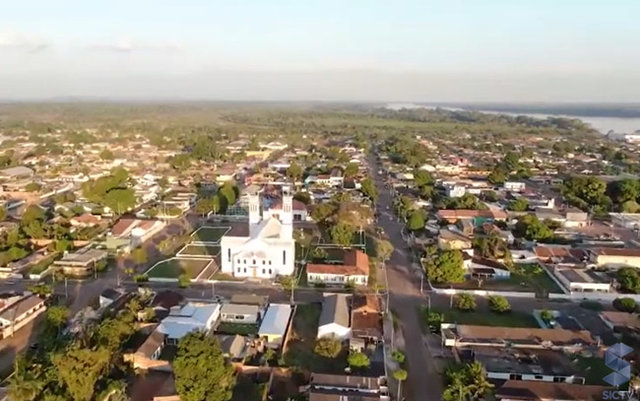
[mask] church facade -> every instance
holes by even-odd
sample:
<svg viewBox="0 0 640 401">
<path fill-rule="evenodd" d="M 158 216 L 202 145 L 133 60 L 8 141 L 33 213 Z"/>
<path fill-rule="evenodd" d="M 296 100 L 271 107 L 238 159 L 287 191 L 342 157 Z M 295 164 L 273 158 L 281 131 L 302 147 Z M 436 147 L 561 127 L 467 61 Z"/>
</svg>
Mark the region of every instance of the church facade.
<svg viewBox="0 0 640 401">
<path fill-rule="evenodd" d="M 288 189 L 283 186 L 282 208 L 278 215 L 263 215 L 259 195 L 250 195 L 249 200 L 249 213 L 248 232 L 230 232 L 221 238 L 221 272 L 242 278 L 274 279 L 278 276 L 289 275 L 293 274 L 295 266 L 295 241 L 293 237 L 293 199 Z"/>
</svg>

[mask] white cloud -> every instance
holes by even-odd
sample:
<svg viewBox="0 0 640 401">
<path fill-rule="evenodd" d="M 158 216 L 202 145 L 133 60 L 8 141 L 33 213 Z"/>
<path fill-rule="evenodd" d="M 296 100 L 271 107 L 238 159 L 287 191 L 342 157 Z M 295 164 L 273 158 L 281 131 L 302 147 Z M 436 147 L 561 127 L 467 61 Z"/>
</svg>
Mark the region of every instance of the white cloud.
<svg viewBox="0 0 640 401">
<path fill-rule="evenodd" d="M 46 49 L 51 45 L 49 41 L 44 38 L 37 35 L 29 34 L 17 31 L 0 31 L 0 48 L 7 48 L 25 51 L 32 53 L 39 52 Z"/>
<path fill-rule="evenodd" d="M 176 41 L 169 41 L 153 43 L 137 41 L 130 38 L 122 38 L 114 41 L 94 43 L 87 46 L 89 49 L 120 53 L 145 52 L 173 52 L 182 50 L 182 46 Z"/>
</svg>

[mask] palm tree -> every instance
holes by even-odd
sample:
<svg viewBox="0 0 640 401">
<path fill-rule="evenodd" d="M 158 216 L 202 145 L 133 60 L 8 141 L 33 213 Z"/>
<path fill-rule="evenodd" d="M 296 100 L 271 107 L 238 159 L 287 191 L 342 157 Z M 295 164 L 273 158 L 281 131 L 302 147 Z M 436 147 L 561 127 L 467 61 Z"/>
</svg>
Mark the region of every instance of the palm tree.
<svg viewBox="0 0 640 401">
<path fill-rule="evenodd" d="M 490 390 L 495 386 L 487 380 L 484 369 L 481 363 L 476 361 L 469 365 L 468 364 L 466 375 L 467 373 L 467 378 L 470 382 L 468 388 L 471 394 L 471 399 L 476 400 L 481 398 Z"/>
</svg>

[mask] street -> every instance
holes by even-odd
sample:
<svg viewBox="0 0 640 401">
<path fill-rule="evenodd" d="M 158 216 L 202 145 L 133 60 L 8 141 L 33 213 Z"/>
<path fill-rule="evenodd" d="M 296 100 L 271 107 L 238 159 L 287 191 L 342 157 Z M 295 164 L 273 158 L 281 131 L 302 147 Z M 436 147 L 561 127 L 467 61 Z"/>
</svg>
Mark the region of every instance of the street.
<svg viewBox="0 0 640 401">
<path fill-rule="evenodd" d="M 373 156 L 369 156 L 370 169 L 374 178 L 379 195 L 377 205 L 379 216 L 378 223 L 384 230 L 394 247 L 394 252 L 386 265 L 388 284 L 388 289 L 390 293 L 390 308 L 399 323 L 405 343 L 405 350 L 408 366 L 408 375 L 406 383 L 403 383 L 404 396 L 408 400 L 422 400 L 433 401 L 440 400 L 442 396 L 442 380 L 436 368 L 433 357 L 424 345 L 423 333 L 418 313 L 418 308 L 426 303 L 425 296 L 420 293 L 420 278 L 422 272 L 413 267 L 407 244 L 403 239 L 401 232 L 403 226 L 391 212 L 392 208 L 392 196 L 383 179 L 377 172 L 378 166 Z"/>
</svg>

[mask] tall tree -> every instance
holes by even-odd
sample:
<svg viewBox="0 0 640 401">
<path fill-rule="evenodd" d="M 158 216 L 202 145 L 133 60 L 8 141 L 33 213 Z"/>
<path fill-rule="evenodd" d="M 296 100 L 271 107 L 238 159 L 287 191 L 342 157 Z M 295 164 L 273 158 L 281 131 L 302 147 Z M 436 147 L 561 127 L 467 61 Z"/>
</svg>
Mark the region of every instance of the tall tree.
<svg viewBox="0 0 640 401">
<path fill-rule="evenodd" d="M 440 251 L 436 256 L 431 258 L 426 264 L 428 279 L 435 283 L 455 283 L 464 281 L 464 273 L 462 253 L 458 250 L 446 250 L 444 251 Z"/>
<path fill-rule="evenodd" d="M 364 195 L 368 197 L 375 202 L 378 198 L 378 194 L 377 189 L 373 181 L 369 178 L 365 178 L 365 179 L 361 181 L 361 185 L 360 189 Z"/>
<path fill-rule="evenodd" d="M 330 229 L 330 233 L 332 241 L 336 244 L 343 246 L 347 246 L 351 245 L 355 231 L 353 227 L 347 223 L 340 221 Z"/>
<path fill-rule="evenodd" d="M 92 349 L 73 346 L 62 353 L 53 356 L 52 361 L 62 382 L 74 401 L 89 401 L 93 398 L 96 384 L 105 372 L 109 364 L 110 352 L 105 348 Z"/>
<path fill-rule="evenodd" d="M 175 377 L 176 389 L 182 401 L 225 401 L 230 399 L 235 381 L 233 369 L 225 359 L 219 344 L 215 338 L 201 333 L 189 333 L 180 340 L 176 357 L 172 365 Z"/>
</svg>

